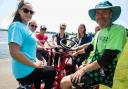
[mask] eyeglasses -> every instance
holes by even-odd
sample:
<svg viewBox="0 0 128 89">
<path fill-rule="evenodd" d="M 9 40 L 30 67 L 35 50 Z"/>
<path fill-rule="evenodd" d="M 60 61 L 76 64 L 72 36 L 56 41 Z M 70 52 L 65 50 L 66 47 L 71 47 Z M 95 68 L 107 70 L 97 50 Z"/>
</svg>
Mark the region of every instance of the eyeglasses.
<svg viewBox="0 0 128 89">
<path fill-rule="evenodd" d="M 65 30 L 65 28 L 60 27 L 61 30 Z"/>
<path fill-rule="evenodd" d="M 37 25 L 29 25 L 33 28 L 37 28 Z"/>
<path fill-rule="evenodd" d="M 32 16 L 35 12 L 26 8 L 22 8 L 23 12 L 27 14 L 28 13 L 30 13 Z"/>
<path fill-rule="evenodd" d="M 82 27 L 78 28 L 81 29 L 85 29 Z"/>
<path fill-rule="evenodd" d="M 40 30 L 46 31 L 46 28 L 41 28 Z"/>
</svg>

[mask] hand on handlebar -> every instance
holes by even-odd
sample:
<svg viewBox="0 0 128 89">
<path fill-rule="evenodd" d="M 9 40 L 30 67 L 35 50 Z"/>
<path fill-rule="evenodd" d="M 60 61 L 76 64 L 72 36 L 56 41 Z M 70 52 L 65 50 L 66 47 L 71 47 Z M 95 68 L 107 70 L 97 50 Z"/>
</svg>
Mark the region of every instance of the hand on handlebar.
<svg viewBox="0 0 128 89">
<path fill-rule="evenodd" d="M 50 48 L 62 48 L 62 46 L 58 45 L 51 45 Z"/>
<path fill-rule="evenodd" d="M 71 55 L 73 56 L 77 56 L 78 55 L 77 52 L 75 52 Z"/>
<path fill-rule="evenodd" d="M 73 56 L 77 56 L 77 55 L 76 51 L 71 51 L 70 50 L 69 55 L 75 57 Z"/>
<path fill-rule="evenodd" d="M 62 48 L 62 46 L 60 45 L 55 46 L 58 48 Z"/>
<path fill-rule="evenodd" d="M 77 50 L 77 47 L 73 48 L 69 49 L 75 51 Z"/>
</svg>

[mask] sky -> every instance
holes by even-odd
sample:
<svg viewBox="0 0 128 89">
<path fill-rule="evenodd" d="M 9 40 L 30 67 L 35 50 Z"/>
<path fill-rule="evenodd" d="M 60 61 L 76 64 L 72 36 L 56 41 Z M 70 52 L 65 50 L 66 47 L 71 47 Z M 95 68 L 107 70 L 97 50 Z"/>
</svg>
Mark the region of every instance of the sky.
<svg viewBox="0 0 128 89">
<path fill-rule="evenodd" d="M 104 0 L 25 0 L 29 2 L 33 5 L 33 7 L 35 12 L 36 12 L 33 17 L 33 19 L 37 21 L 38 27 L 41 25 L 46 25 L 48 29 L 48 31 L 53 31 L 58 32 L 59 30 L 59 26 L 61 23 L 65 23 L 67 24 L 67 28 L 66 31 L 69 32 L 77 32 L 77 31 L 79 24 L 85 24 L 86 28 L 87 28 L 87 32 L 94 32 L 94 29 L 97 24 L 96 23 L 96 22 L 91 20 L 88 14 L 88 10 L 91 8 L 94 8 L 97 3 Z M 2 28 L 7 29 L 12 20 L 13 16 L 12 16 L 15 11 L 17 7 L 18 1 L 20 0 L 0 0 L 0 12 L 1 10 L 0 17 L 0 28 Z M 122 12 L 118 20 L 113 23 L 117 23 L 123 25 L 127 28 L 128 28 L 128 19 L 126 18 L 128 15 L 128 0 L 109 0 L 113 5 L 117 5 L 121 6 L 122 10 Z"/>
</svg>

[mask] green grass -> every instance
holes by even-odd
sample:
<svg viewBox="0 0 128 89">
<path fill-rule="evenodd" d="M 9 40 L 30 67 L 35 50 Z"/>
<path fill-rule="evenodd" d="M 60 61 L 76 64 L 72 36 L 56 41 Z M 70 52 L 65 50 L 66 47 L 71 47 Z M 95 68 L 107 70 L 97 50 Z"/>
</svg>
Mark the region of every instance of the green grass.
<svg viewBox="0 0 128 89">
<path fill-rule="evenodd" d="M 118 59 L 118 64 L 117 65 L 115 74 L 114 79 L 113 85 L 112 89 L 128 89 L 128 40 L 127 43 L 124 48 L 123 52 L 119 60 Z M 101 85 L 100 84 L 100 89 L 111 89 L 111 88 Z"/>
</svg>

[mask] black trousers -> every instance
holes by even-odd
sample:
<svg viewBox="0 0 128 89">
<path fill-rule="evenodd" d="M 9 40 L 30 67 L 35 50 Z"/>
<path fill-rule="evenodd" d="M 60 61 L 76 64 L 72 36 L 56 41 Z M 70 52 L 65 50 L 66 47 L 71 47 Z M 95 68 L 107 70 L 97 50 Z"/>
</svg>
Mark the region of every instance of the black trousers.
<svg viewBox="0 0 128 89">
<path fill-rule="evenodd" d="M 23 78 L 17 79 L 18 82 L 22 85 L 27 85 L 34 84 L 34 85 L 36 89 L 40 89 L 41 81 L 42 81 L 42 79 L 45 84 L 44 89 L 51 89 L 53 87 L 54 79 L 55 81 L 56 72 L 54 68 L 55 67 L 50 66 L 46 66 L 46 67 L 39 69 L 35 69 L 32 73 L 27 76 Z"/>
<path fill-rule="evenodd" d="M 42 56 L 46 61 L 47 63 L 48 61 L 48 57 L 49 55 L 47 51 L 45 50 L 37 50 L 36 53 L 36 57 L 40 60 L 42 61 Z"/>
<path fill-rule="evenodd" d="M 62 65 L 63 59 L 63 54 L 55 54 L 54 61 L 54 66 L 57 66 L 58 65 L 58 61 L 60 57 L 60 62 Z M 55 48 L 55 52 L 59 52 L 60 48 Z M 65 50 L 67 49 L 63 49 L 63 52 L 67 51 Z"/>
</svg>

